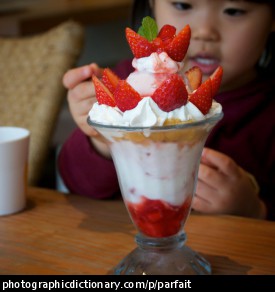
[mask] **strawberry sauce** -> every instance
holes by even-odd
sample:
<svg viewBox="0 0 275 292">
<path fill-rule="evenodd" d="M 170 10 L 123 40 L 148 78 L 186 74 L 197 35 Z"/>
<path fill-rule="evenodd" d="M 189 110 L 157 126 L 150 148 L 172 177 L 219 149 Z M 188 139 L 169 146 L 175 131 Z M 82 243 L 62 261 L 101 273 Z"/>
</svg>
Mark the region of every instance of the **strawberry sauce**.
<svg viewBox="0 0 275 292">
<path fill-rule="evenodd" d="M 128 210 L 131 215 L 132 219 L 139 230 L 145 235 L 151 237 L 156 237 L 158 238 L 172 236 L 178 233 L 183 225 L 188 216 L 192 199 L 192 197 L 190 194 L 182 205 L 176 206 L 170 204 L 162 200 L 154 200 L 148 199 L 143 196 L 141 202 L 138 203 L 126 202 Z"/>
</svg>

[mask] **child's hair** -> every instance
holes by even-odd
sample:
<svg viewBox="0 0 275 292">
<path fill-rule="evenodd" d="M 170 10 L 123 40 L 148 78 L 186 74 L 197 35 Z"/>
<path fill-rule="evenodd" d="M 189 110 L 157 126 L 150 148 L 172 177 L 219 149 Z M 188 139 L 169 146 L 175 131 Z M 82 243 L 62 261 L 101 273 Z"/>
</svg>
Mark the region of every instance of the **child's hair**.
<svg viewBox="0 0 275 292">
<path fill-rule="evenodd" d="M 133 1 L 132 10 L 131 22 L 132 28 L 136 31 L 137 31 L 141 24 L 142 20 L 145 16 L 149 16 L 153 17 L 152 9 L 151 8 L 149 2 L 149 0 L 135 0 Z"/>
<path fill-rule="evenodd" d="M 266 45 L 266 49 L 258 63 L 257 68 L 262 75 L 264 73 L 269 74 L 275 74 L 275 61 L 273 55 L 275 55 L 275 34 L 273 31 L 270 35 Z M 150 6 L 149 0 L 134 0 L 132 7 L 131 23 L 133 30 L 137 31 L 141 24 L 142 20 L 145 16 L 149 16 L 154 17 L 153 12 Z M 261 4 L 269 4 L 273 12 L 273 17 L 275 17 L 275 0 L 239 0 L 244 1 L 253 2 Z"/>
</svg>

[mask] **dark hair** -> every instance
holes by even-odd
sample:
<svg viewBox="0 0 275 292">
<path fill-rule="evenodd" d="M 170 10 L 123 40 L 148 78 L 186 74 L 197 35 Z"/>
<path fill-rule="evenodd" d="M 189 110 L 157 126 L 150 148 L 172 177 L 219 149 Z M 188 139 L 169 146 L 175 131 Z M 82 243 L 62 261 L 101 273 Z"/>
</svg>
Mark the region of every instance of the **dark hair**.
<svg viewBox="0 0 275 292">
<path fill-rule="evenodd" d="M 265 52 L 258 65 L 258 70 L 262 73 L 275 74 L 275 57 L 271 57 L 275 55 L 275 34 L 273 31 L 269 37 L 267 43 Z M 149 16 L 153 17 L 153 12 L 150 6 L 149 0 L 134 0 L 132 6 L 131 25 L 134 30 L 137 31 L 141 24 L 142 20 L 145 16 Z M 244 1 L 253 2 L 261 4 L 269 4 L 273 12 L 273 17 L 275 17 L 275 0 L 242 0 Z"/>
<path fill-rule="evenodd" d="M 149 3 L 149 0 L 134 0 L 133 3 L 132 7 L 131 24 L 132 28 L 136 31 L 137 31 L 141 24 L 142 20 L 145 16 L 149 16 L 153 17 L 153 13 Z"/>
</svg>

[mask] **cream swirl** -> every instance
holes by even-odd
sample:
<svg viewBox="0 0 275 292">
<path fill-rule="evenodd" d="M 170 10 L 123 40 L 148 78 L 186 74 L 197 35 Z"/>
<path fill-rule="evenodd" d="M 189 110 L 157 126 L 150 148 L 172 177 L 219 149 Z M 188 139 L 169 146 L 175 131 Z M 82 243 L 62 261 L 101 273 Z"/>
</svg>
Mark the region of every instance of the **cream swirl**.
<svg viewBox="0 0 275 292">
<path fill-rule="evenodd" d="M 150 56 L 138 59 L 136 58 L 133 59 L 132 64 L 135 69 L 135 71 L 130 74 L 126 80 L 142 97 L 147 96 L 151 96 L 154 92 L 161 84 L 161 83 L 167 79 L 169 75 L 180 72 L 183 67 L 183 62 L 177 62 L 173 60 L 168 56 L 166 52 L 163 52 L 159 54 L 155 52 L 150 55 Z"/>
<path fill-rule="evenodd" d="M 189 102 L 181 107 L 169 112 L 162 111 L 154 101 L 149 97 L 144 97 L 138 104 L 134 109 L 123 112 L 117 107 L 111 107 L 104 104 L 100 105 L 96 102 L 93 106 L 89 113 L 90 120 L 108 125 L 124 126 L 135 127 L 145 127 L 162 126 L 166 120 L 173 119 L 177 119 L 183 122 L 188 121 L 197 121 L 202 120 L 206 118 L 221 112 L 222 109 L 220 104 L 214 101 L 213 101 L 211 109 L 207 115 L 203 115 L 199 109 L 194 105 L 190 102 Z"/>
</svg>

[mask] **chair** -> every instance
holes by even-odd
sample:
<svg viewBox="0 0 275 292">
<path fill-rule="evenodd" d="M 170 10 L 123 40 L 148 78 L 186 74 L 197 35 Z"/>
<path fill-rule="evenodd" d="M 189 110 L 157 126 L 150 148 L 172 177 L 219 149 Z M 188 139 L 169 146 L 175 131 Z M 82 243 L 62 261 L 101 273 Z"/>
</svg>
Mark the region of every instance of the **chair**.
<svg viewBox="0 0 275 292">
<path fill-rule="evenodd" d="M 72 21 L 67 21 L 45 32 L 35 35 L 24 37 L 9 38 L 5 37 L 0 37 L 0 126 L 18 126 L 28 128 L 31 133 L 28 173 L 28 185 L 36 185 L 41 177 L 48 153 L 59 112 L 63 101 L 66 95 L 66 91 L 62 84 L 62 79 L 63 75 L 67 70 L 75 65 L 82 50 L 84 39 L 84 28 L 76 22 Z"/>
</svg>

